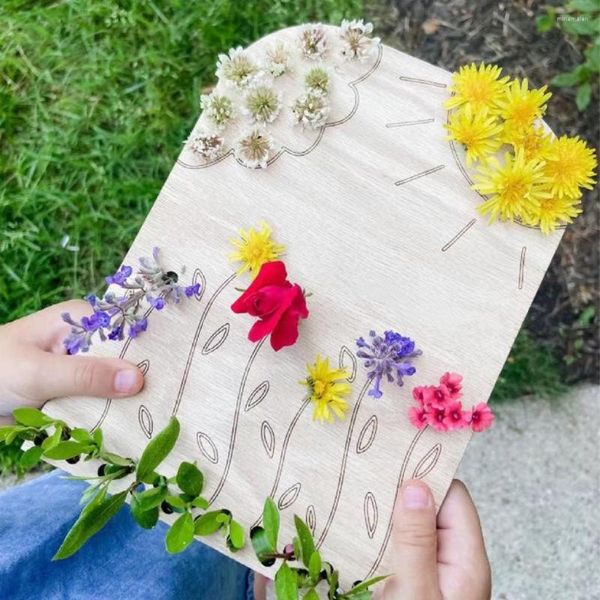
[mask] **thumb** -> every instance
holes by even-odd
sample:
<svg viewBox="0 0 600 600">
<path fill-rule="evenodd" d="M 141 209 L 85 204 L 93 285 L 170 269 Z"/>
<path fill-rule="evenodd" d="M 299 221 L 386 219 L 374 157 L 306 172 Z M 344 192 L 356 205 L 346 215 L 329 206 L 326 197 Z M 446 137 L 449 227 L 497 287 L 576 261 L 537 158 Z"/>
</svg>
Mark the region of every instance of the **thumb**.
<svg viewBox="0 0 600 600">
<path fill-rule="evenodd" d="M 387 581 L 384 592 L 384 598 L 398 600 L 436 600 L 441 598 L 437 570 L 437 537 L 435 504 L 431 491 L 424 483 L 418 480 L 409 480 L 400 488 L 396 501 L 393 518 L 392 545 L 394 576 Z"/>
<path fill-rule="evenodd" d="M 74 395 L 102 397 L 124 397 L 134 395 L 142 389 L 144 382 L 143 374 L 136 366 L 123 360 L 112 358 L 105 358 L 58 355 L 44 352 L 38 364 L 38 374 L 35 388 L 37 399 L 43 401 L 53 398 Z"/>
</svg>

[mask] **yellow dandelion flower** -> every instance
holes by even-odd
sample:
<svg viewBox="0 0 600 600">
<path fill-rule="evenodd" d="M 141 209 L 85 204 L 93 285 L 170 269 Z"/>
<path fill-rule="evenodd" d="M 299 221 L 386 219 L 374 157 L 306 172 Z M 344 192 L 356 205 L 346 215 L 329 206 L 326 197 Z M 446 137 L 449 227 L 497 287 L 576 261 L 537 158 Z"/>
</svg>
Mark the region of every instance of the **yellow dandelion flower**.
<svg viewBox="0 0 600 600">
<path fill-rule="evenodd" d="M 484 112 L 474 113 L 469 104 L 450 116 L 449 123 L 445 126 L 449 133 L 448 139 L 461 143 L 466 148 L 466 161 L 469 166 L 475 161 L 479 160 L 485 163 L 487 156 L 496 152 L 502 143 L 500 136 L 503 127 L 494 116 L 489 116 Z"/>
<path fill-rule="evenodd" d="M 497 112 L 497 103 L 503 97 L 508 77 L 500 78 L 502 69 L 495 65 L 486 65 L 482 62 L 478 67 L 473 63 L 462 67 L 452 75 L 452 82 L 448 90 L 453 94 L 446 102 L 445 106 L 450 109 L 469 104 L 475 113 L 490 111 Z"/>
<path fill-rule="evenodd" d="M 299 382 L 308 388 L 308 394 L 310 399 L 314 404 L 313 420 L 334 422 L 334 415 L 343 420 L 348 407 L 345 397 L 351 392 L 351 385 L 346 381 L 349 374 L 345 368 L 330 368 L 329 359 L 317 355 L 315 363 L 307 366 L 308 375 L 306 379 Z"/>
<path fill-rule="evenodd" d="M 490 166 L 480 166 L 473 189 L 490 198 L 477 207 L 482 215 L 489 214 L 489 221 L 493 222 L 496 218 L 512 221 L 516 218 L 527 221 L 531 218 L 531 214 L 539 205 L 542 200 L 550 196 L 544 185 L 547 181 L 543 173 L 544 163 L 536 160 L 526 161 L 523 150 L 519 150 L 513 155 L 506 152 L 503 165 L 494 157 L 490 157 Z"/>
<path fill-rule="evenodd" d="M 576 197 L 580 194 L 579 187 L 591 189 L 595 182 L 594 178 L 597 165 L 595 150 L 588 147 L 586 143 L 578 137 L 563 136 L 553 140 L 546 160 L 545 175 L 551 180 L 551 192 L 561 198 L 565 196 Z"/>
<path fill-rule="evenodd" d="M 550 234 L 556 229 L 558 225 L 569 223 L 582 212 L 580 201 L 581 201 L 581 195 L 575 197 L 551 195 L 549 198 L 542 199 L 538 206 L 534 207 L 527 223 L 534 226 L 539 226 L 543 234 Z"/>
<path fill-rule="evenodd" d="M 275 243 L 271 237 L 272 230 L 267 223 L 263 221 L 259 225 L 259 229 L 250 228 L 247 230 L 239 229 L 239 239 L 232 239 L 231 242 L 237 249 L 229 255 L 230 262 L 240 262 L 242 263 L 237 273 L 239 275 L 247 271 L 251 272 L 254 277 L 257 274 L 263 264 L 276 260 L 280 257 L 285 250 L 284 246 L 279 244 Z"/>
<path fill-rule="evenodd" d="M 524 129 L 508 126 L 504 126 L 503 141 L 512 146 L 515 152 L 522 149 L 524 153 L 526 161 L 535 160 L 547 160 L 554 136 L 541 125 L 537 126 L 533 125 L 531 127 Z"/>
<path fill-rule="evenodd" d="M 526 78 L 520 81 L 516 80 L 512 81 L 507 87 L 503 96 L 499 101 L 499 115 L 506 120 L 506 127 L 516 129 L 525 129 L 531 126 L 536 119 L 540 118 L 545 113 L 546 107 L 546 103 L 552 94 L 546 92 L 547 86 L 537 89 L 529 89 L 528 84 L 528 80 Z"/>
</svg>

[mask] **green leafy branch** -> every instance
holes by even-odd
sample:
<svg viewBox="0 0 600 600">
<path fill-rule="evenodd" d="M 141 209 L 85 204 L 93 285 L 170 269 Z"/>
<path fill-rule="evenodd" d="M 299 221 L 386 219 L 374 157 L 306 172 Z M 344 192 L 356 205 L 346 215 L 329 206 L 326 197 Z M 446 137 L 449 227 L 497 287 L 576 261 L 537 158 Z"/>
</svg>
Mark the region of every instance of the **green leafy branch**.
<svg viewBox="0 0 600 600">
<path fill-rule="evenodd" d="M 328 600 L 371 600 L 372 594 L 371 587 L 385 578 L 385 575 L 356 583 L 349 591 L 343 591 L 339 584 L 339 572 L 328 562 L 324 562 L 317 548 L 310 530 L 306 523 L 298 516 L 294 516 L 294 522 L 296 535 L 291 542 L 279 548 L 278 543 L 280 524 L 280 515 L 276 504 L 271 498 L 267 498 L 264 505 L 261 526 L 254 527 L 249 534 L 257 559 L 265 566 L 273 566 L 279 559 L 281 563 L 275 575 L 275 589 L 278 600 L 297 600 L 299 592 L 303 592 L 303 600 L 319 600 L 318 589 L 328 590 L 327 595 Z"/>
<path fill-rule="evenodd" d="M 131 515 L 142 528 L 151 529 L 157 524 L 160 512 L 179 514 L 166 533 L 165 546 L 168 553 L 178 553 L 186 549 L 196 536 L 209 536 L 220 533 L 232 553 L 246 546 L 246 536 L 243 526 L 233 519 L 231 511 L 224 509 L 208 511 L 209 503 L 203 496 L 204 475 L 195 464 L 185 461 L 179 464 L 175 477 L 168 477 L 158 472 L 158 468 L 175 447 L 180 431 L 179 421 L 173 416 L 166 427 L 150 440 L 138 461 L 123 457 L 106 450 L 101 429 L 91 432 L 82 428 L 70 428 L 64 421 L 53 419 L 35 408 L 19 408 L 14 411 L 15 425 L 0 427 L 0 443 L 28 445 L 21 458 L 22 467 L 30 468 L 43 459 L 64 460 L 71 464 L 94 459 L 100 461 L 96 476 L 69 477 L 93 482 L 82 495 L 83 508 L 52 560 L 64 559 L 73 555 L 114 517 L 129 499 Z M 265 567 L 281 562 L 275 577 L 275 589 L 278 600 L 297 600 L 301 593 L 304 600 L 319 600 L 319 590 L 326 591 L 328 600 L 370 600 L 373 596 L 370 588 L 386 577 L 377 577 L 356 583 L 347 591 L 341 590 L 339 572 L 328 562 L 323 561 L 309 528 L 299 516 L 294 517 L 296 535 L 291 542 L 279 549 L 280 512 L 272 499 L 266 498 L 261 525 L 250 530 L 250 538 L 257 558 Z M 112 483 L 127 478 L 124 490 L 112 494 L 107 493 Z"/>
<path fill-rule="evenodd" d="M 571 0 L 562 8 L 548 7 L 545 13 L 539 16 L 536 21 L 538 32 L 543 33 L 557 27 L 583 46 L 583 61 L 571 71 L 556 75 L 551 82 L 555 87 L 575 87 L 577 91 L 575 99 L 578 110 L 583 111 L 589 106 L 592 96 L 592 86 L 597 85 L 600 74 L 600 3 L 596 0 Z"/>
</svg>

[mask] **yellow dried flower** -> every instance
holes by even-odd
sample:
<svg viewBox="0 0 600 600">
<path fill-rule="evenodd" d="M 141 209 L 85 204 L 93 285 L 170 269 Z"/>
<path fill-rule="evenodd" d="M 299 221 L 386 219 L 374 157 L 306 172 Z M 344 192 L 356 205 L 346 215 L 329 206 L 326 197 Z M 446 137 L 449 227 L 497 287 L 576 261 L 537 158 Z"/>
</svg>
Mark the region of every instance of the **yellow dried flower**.
<svg viewBox="0 0 600 600">
<path fill-rule="evenodd" d="M 520 129 L 526 129 L 533 125 L 535 120 L 542 117 L 546 109 L 546 103 L 552 94 L 546 92 L 547 86 L 537 89 L 529 89 L 528 84 L 528 80 L 526 78 L 520 81 L 518 80 L 511 81 L 507 87 L 503 96 L 498 102 L 500 115 L 506 122 L 507 128 Z"/>
<path fill-rule="evenodd" d="M 313 420 L 334 422 L 334 415 L 343 420 L 348 407 L 345 397 L 351 392 L 351 386 L 347 381 L 349 374 L 345 368 L 330 368 L 329 359 L 317 355 L 315 363 L 307 366 L 308 375 L 306 379 L 298 382 L 307 387 L 309 398 L 314 404 Z"/>
<path fill-rule="evenodd" d="M 231 262 L 240 262 L 242 263 L 237 273 L 239 275 L 247 271 L 251 272 L 254 277 L 257 274 L 263 264 L 277 260 L 285 250 L 284 246 L 276 243 L 271 237 L 272 230 L 267 223 L 262 221 L 259 229 L 250 228 L 247 230 L 239 229 L 239 239 L 232 239 L 231 243 L 236 247 L 236 251 L 230 254 L 229 258 Z"/>
<path fill-rule="evenodd" d="M 448 90 L 453 94 L 445 103 L 446 107 L 450 109 L 468 104 L 475 113 L 484 112 L 497 113 L 497 103 L 504 95 L 508 77 L 500 78 L 502 69 L 495 65 L 486 65 L 482 62 L 478 67 L 473 63 L 462 67 L 452 75 L 452 82 Z"/>
<path fill-rule="evenodd" d="M 564 196 L 579 197 L 581 187 L 591 190 L 595 182 L 594 178 L 597 161 L 594 149 L 588 147 L 586 143 L 578 137 L 562 136 L 553 140 L 549 149 L 544 172 L 550 180 L 552 194 L 561 198 Z"/>
<path fill-rule="evenodd" d="M 502 142 L 500 136 L 503 127 L 494 116 L 490 116 L 484 112 L 474 113 L 469 104 L 452 114 L 449 119 L 449 123 L 445 126 L 449 133 L 448 139 L 461 143 L 466 148 L 466 161 L 469 166 L 476 160 L 485 163 L 488 156 L 498 150 Z"/>
<path fill-rule="evenodd" d="M 533 212 L 540 204 L 543 199 L 551 197 L 545 185 L 547 181 L 543 173 L 544 163 L 536 160 L 526 161 L 523 150 L 519 150 L 514 155 L 506 153 L 504 157 L 504 164 L 500 163 L 496 157 L 491 157 L 489 166 L 480 166 L 479 173 L 475 176 L 476 182 L 472 187 L 482 194 L 490 197 L 477 208 L 482 215 L 489 214 L 489 219 L 492 223 L 496 218 L 507 220 L 521 219 L 525 222 L 529 221 Z"/>
</svg>

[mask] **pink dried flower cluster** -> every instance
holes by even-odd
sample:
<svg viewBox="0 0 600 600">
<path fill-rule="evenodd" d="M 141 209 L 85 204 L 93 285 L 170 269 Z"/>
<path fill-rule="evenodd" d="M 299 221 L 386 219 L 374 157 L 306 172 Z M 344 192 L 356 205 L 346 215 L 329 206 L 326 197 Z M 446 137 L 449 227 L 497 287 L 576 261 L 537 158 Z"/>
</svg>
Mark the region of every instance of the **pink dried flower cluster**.
<svg viewBox="0 0 600 600">
<path fill-rule="evenodd" d="M 409 409 L 409 420 L 418 429 L 422 429 L 428 425 L 441 432 L 456 430 L 469 427 L 476 432 L 484 431 L 490 427 L 494 419 L 492 411 L 485 402 L 479 403 L 470 410 L 464 410 L 460 399 L 462 395 L 462 376 L 456 373 L 446 372 L 440 379 L 438 386 L 418 386 L 414 388 L 412 394 L 418 405 Z"/>
</svg>

